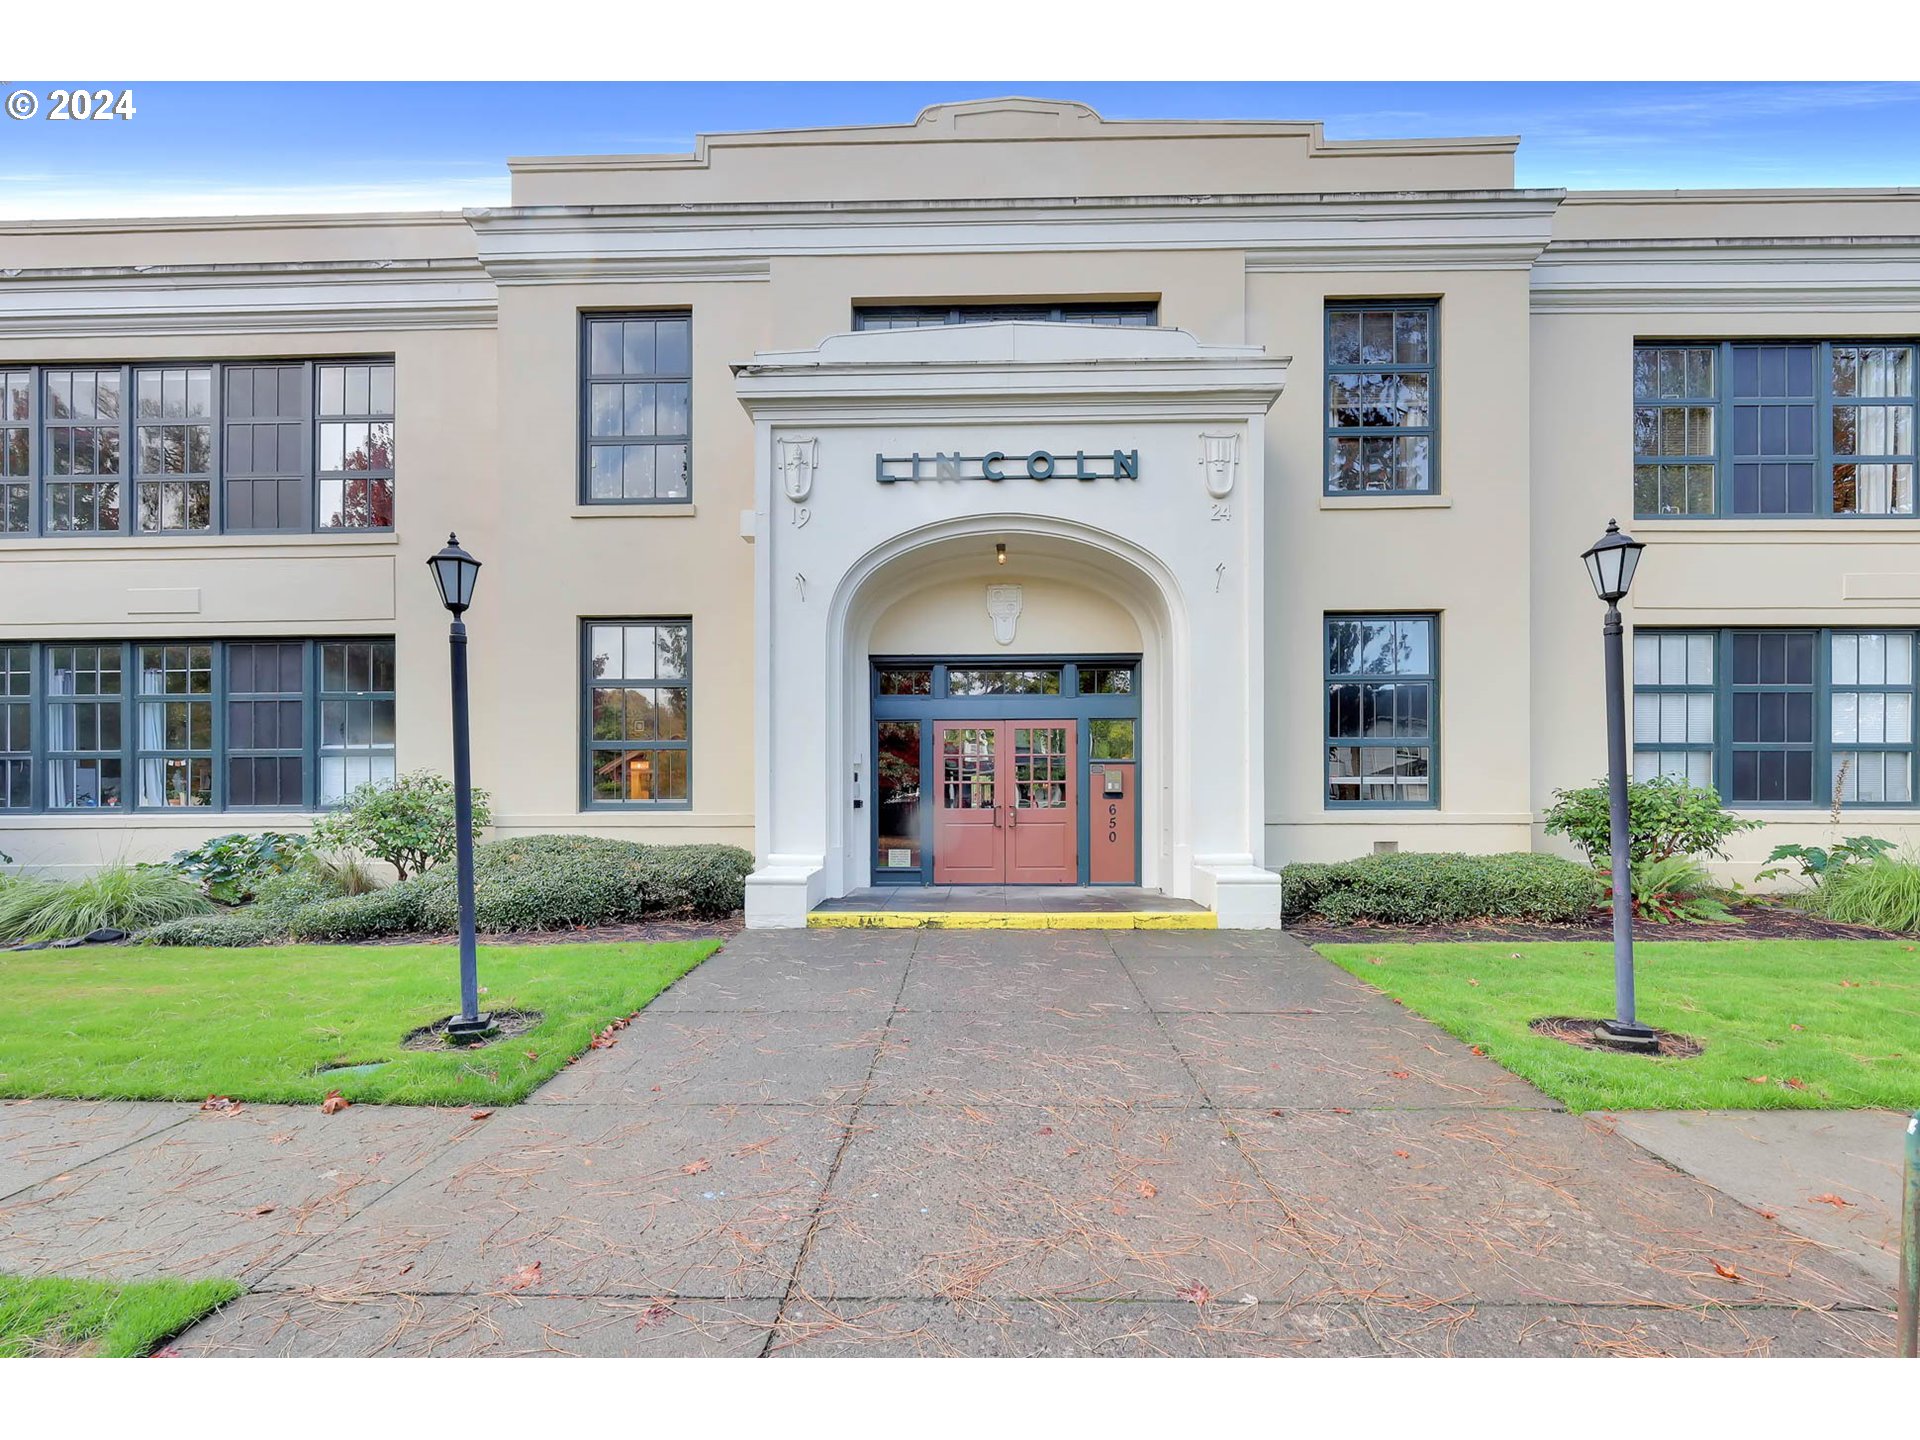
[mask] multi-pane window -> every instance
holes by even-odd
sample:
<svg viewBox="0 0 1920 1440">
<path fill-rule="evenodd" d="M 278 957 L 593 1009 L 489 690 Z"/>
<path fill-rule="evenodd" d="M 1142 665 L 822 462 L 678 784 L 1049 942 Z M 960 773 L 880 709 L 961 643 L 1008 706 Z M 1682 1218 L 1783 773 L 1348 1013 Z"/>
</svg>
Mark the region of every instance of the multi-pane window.
<svg viewBox="0 0 1920 1440">
<path fill-rule="evenodd" d="M 355 784 L 393 779 L 393 642 L 389 639 L 45 643 L 0 643 L 0 810 L 304 809 L 338 802 Z"/>
<path fill-rule="evenodd" d="M 1662 773 L 1713 786 L 1732 804 L 1826 807 L 1834 803 L 1904 805 L 1913 802 L 1915 638 L 1913 631 L 1730 629 L 1713 631 L 1640 631 L 1635 637 L 1634 770 L 1640 778 Z"/>
<path fill-rule="evenodd" d="M 1003 321 L 1030 321 L 1137 327 L 1158 325 L 1158 303 L 1153 301 L 1121 302 L 864 306 L 854 308 L 854 329 L 861 331 L 912 329 Z"/>
<path fill-rule="evenodd" d="M 306 645 L 297 641 L 230 642 L 226 647 L 226 776 L 228 804 L 238 807 L 280 807 L 301 805 L 306 791 Z"/>
<path fill-rule="evenodd" d="M 323 364 L 317 367 L 318 525 L 320 529 L 382 529 L 393 525 L 395 376 L 393 364 Z"/>
<path fill-rule="evenodd" d="M 208 644 L 156 644 L 137 646 L 139 700 L 136 709 L 136 743 L 139 805 L 143 808 L 208 807 L 213 804 L 215 750 L 212 646 Z"/>
<path fill-rule="evenodd" d="M 124 373 L 117 368 L 44 371 L 43 467 L 46 475 L 44 528 L 47 532 L 114 533 L 122 528 L 123 427 L 122 404 Z"/>
<path fill-rule="evenodd" d="M 691 650 L 691 624 L 684 620 L 604 620 L 587 622 L 583 704 L 586 745 L 585 803 L 591 806 L 684 805 L 689 801 Z"/>
<path fill-rule="evenodd" d="M 394 365 L 385 360 L 214 362 L 0 368 L 0 534 L 78 535 L 243 533 L 392 528 L 394 500 Z"/>
<path fill-rule="evenodd" d="M 1633 769 L 1636 780 L 1665 774 L 1701 787 L 1713 784 L 1716 692 L 1716 645 L 1709 634 L 1638 631 L 1634 637 Z"/>
<path fill-rule="evenodd" d="M 212 369 L 207 366 L 137 369 L 135 373 L 135 446 L 138 508 L 136 527 L 147 533 L 207 531 L 212 527 L 213 424 Z"/>
<path fill-rule="evenodd" d="M 29 533 L 32 522 L 34 386 L 32 373 L 26 369 L 0 371 L 0 534 Z"/>
<path fill-rule="evenodd" d="M 1327 617 L 1325 624 L 1325 710 L 1326 798 L 1328 805 L 1432 805 L 1436 800 L 1434 742 L 1437 680 L 1436 621 L 1432 616 L 1358 615 Z"/>
<path fill-rule="evenodd" d="M 123 806 L 124 728 L 124 650 L 118 643 L 48 646 L 46 719 L 47 809 L 109 809 Z"/>
<path fill-rule="evenodd" d="M 589 503 L 682 502 L 690 495 L 691 318 L 686 314 L 635 314 L 585 317 L 582 434 L 583 499 Z"/>
<path fill-rule="evenodd" d="M 23 644 L 0 645 L 0 809 L 24 810 L 32 807 L 34 694 L 32 646 Z"/>
<path fill-rule="evenodd" d="M 1326 310 L 1326 492 L 1331 493 L 1431 493 L 1436 489 L 1437 429 L 1437 307 L 1431 303 L 1379 302 L 1368 304 L 1341 302 Z"/>
<path fill-rule="evenodd" d="M 1915 347 L 1899 342 L 1648 343 L 1634 350 L 1634 500 L 1638 516 L 1792 518 L 1915 514 Z"/>
<path fill-rule="evenodd" d="M 362 786 L 390 783 L 395 777 L 395 652 L 392 640 L 323 641 L 320 647 L 318 766 L 320 804 L 335 805 Z"/>
<path fill-rule="evenodd" d="M 1056 666 L 1017 668 L 948 668 L 948 694 L 955 696 L 1011 695 L 1058 695 L 1061 691 L 1062 668 Z"/>
</svg>

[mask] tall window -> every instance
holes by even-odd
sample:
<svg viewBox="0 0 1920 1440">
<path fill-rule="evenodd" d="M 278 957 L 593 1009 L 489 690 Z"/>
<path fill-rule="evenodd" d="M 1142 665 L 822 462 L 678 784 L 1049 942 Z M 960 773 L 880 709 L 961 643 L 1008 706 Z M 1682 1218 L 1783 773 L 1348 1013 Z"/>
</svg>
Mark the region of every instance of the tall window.
<svg viewBox="0 0 1920 1440">
<path fill-rule="evenodd" d="M 691 318 L 685 314 L 646 313 L 622 316 L 596 315 L 585 317 L 582 411 L 582 496 L 587 503 L 683 502 L 690 496 Z"/>
<path fill-rule="evenodd" d="M 0 366 L 0 535 L 188 534 L 390 529 L 394 503 L 394 364 L 381 360 L 69 366 Z"/>
<path fill-rule="evenodd" d="M 322 805 L 337 804 L 361 786 L 391 782 L 396 775 L 395 652 L 392 640 L 324 641 L 320 646 L 319 713 L 319 797 Z"/>
<path fill-rule="evenodd" d="M 1331 494 L 1432 493 L 1437 489 L 1438 418 L 1437 401 L 1437 307 L 1431 302 L 1330 303 L 1326 312 L 1326 491 Z"/>
<path fill-rule="evenodd" d="M 691 624 L 686 620 L 601 620 L 585 624 L 583 719 L 586 757 L 585 803 L 591 806 L 686 805 L 690 798 L 690 744 Z"/>
<path fill-rule="evenodd" d="M 1326 800 L 1329 806 L 1430 806 L 1437 800 L 1434 740 L 1437 694 L 1436 620 L 1433 616 L 1359 615 L 1327 617 L 1325 624 L 1325 710 Z"/>
<path fill-rule="evenodd" d="M 392 640 L 277 640 L 0 644 L 0 810 L 304 809 L 338 802 L 355 784 L 394 778 Z"/>
<path fill-rule="evenodd" d="M 1733 804 L 1826 808 L 1833 803 L 1903 805 L 1913 802 L 1915 641 L 1914 631 L 1728 629 L 1713 631 L 1638 631 L 1635 646 L 1634 767 L 1637 778 L 1665 773 L 1715 787 Z"/>
<path fill-rule="evenodd" d="M 32 807 L 34 700 L 32 646 L 23 644 L 0 645 L 0 809 L 23 810 Z"/>
<path fill-rule="evenodd" d="M 862 331 L 912 329 L 1013 320 L 1136 327 L 1150 327 L 1158 324 L 1158 303 L 1153 301 L 1103 302 L 867 306 L 854 308 L 854 329 Z"/>
<path fill-rule="evenodd" d="M 1741 517 L 1910 516 L 1915 514 L 1915 356 L 1912 344 L 1887 341 L 1858 342 L 1646 343 L 1634 351 L 1634 498 L 1636 514 L 1645 517 Z"/>
</svg>

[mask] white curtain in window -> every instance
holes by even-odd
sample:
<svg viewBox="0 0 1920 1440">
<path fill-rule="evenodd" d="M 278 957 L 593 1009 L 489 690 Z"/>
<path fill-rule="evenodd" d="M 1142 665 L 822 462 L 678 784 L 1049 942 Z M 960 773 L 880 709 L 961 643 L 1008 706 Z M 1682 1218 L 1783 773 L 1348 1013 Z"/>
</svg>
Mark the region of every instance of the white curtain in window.
<svg viewBox="0 0 1920 1440">
<path fill-rule="evenodd" d="M 68 751 L 74 748 L 77 733 L 73 706 L 51 704 L 47 707 L 48 723 L 48 749 L 53 752 Z M 48 788 L 47 803 L 50 808 L 72 808 L 75 804 L 72 767 L 70 762 L 56 762 L 48 766 Z M 49 697 L 72 695 L 75 690 L 75 678 L 72 673 L 55 670 L 52 674 L 49 687 Z"/>
<path fill-rule="evenodd" d="M 167 802 L 164 786 L 164 760 L 160 754 L 165 748 L 165 701 L 156 700 L 138 704 L 138 747 L 144 756 L 139 763 L 139 803 L 143 806 L 161 806 Z M 139 695 L 158 697 L 164 695 L 164 677 L 156 654 L 150 659 L 144 655 L 140 676 Z"/>
</svg>

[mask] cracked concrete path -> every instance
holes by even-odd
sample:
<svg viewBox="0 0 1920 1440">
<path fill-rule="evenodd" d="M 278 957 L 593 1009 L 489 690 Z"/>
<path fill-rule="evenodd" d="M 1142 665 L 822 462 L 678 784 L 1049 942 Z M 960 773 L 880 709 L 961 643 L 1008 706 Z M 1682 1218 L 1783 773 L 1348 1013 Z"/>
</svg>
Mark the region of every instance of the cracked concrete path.
<svg viewBox="0 0 1920 1440">
<path fill-rule="evenodd" d="M 1630 1123 L 1572 1114 L 1284 935 L 1226 932 L 921 931 L 746 933 L 663 995 L 608 1050 L 589 1053 L 524 1104 L 475 1121 L 466 1110 L 252 1107 L 227 1117 L 180 1106 L 35 1101 L 0 1104 L 0 1272 L 236 1276 L 249 1292 L 175 1342 L 180 1354 L 998 1355 L 1875 1354 L 1891 1347 L 1889 1287 L 1844 1248 L 1795 1231 L 1634 1142 Z"/>
</svg>

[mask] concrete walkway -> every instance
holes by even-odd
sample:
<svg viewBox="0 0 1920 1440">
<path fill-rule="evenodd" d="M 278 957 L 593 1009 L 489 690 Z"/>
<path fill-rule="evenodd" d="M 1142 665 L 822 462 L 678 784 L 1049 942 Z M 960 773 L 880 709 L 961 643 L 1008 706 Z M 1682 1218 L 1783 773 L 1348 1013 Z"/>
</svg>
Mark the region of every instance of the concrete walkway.
<svg viewBox="0 0 1920 1440">
<path fill-rule="evenodd" d="M 0 1106 L 0 1272 L 235 1275 L 251 1292 L 179 1340 L 181 1354 L 1303 1354 L 1886 1354 L 1892 1332 L 1887 1287 L 1860 1266 L 1653 1156 L 1608 1121 L 1569 1116 L 1528 1086 L 1284 937 L 1231 932 L 801 932 L 746 934 L 663 996 L 606 1051 L 590 1053 L 525 1104 L 476 1121 L 465 1111 L 251 1107 L 227 1118 L 179 1106 L 21 1102 Z"/>
</svg>

